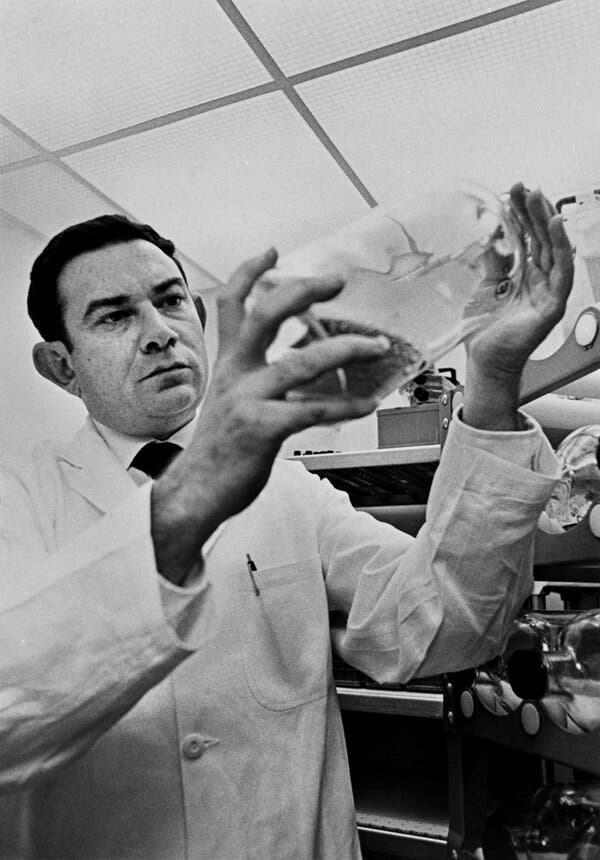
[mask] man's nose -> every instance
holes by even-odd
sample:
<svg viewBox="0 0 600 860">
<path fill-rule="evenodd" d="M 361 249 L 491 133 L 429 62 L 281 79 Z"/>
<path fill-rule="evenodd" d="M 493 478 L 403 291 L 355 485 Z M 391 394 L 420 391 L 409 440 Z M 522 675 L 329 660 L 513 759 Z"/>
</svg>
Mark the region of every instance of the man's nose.
<svg viewBox="0 0 600 860">
<path fill-rule="evenodd" d="M 143 352 L 148 353 L 158 352 L 163 350 L 170 346 L 174 346 L 179 338 L 177 331 L 171 326 L 169 320 L 157 309 L 153 307 L 144 311 L 142 317 L 141 340 L 140 345 Z"/>
</svg>

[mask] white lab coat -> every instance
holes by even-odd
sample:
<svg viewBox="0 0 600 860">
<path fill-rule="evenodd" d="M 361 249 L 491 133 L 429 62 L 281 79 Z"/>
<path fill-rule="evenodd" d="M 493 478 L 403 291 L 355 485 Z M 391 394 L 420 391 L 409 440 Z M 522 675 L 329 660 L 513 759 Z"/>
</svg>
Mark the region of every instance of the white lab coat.
<svg viewBox="0 0 600 860">
<path fill-rule="evenodd" d="M 89 422 L 70 446 L 38 448 L 33 461 L 16 472 L 4 471 L 0 486 L 1 582 L 0 643 L 0 784 L 9 792 L 0 802 L 0 857 L 187 858 L 350 858 L 359 856 L 343 734 L 332 676 L 328 613 L 336 609 L 349 618 L 345 628 L 335 633 L 336 646 L 344 657 L 383 682 L 460 668 L 493 657 L 501 647 L 509 624 L 531 587 L 532 529 L 558 476 L 557 462 L 537 427 L 520 434 L 481 433 L 454 421 L 430 497 L 428 522 L 416 540 L 353 510 L 344 496 L 293 463 L 277 462 L 267 486 L 248 509 L 230 520 L 205 552 L 203 582 L 190 592 L 162 584 L 156 571 L 150 532 L 149 485 L 137 488 Z M 257 596 L 245 564 L 248 552 L 256 564 Z"/>
</svg>

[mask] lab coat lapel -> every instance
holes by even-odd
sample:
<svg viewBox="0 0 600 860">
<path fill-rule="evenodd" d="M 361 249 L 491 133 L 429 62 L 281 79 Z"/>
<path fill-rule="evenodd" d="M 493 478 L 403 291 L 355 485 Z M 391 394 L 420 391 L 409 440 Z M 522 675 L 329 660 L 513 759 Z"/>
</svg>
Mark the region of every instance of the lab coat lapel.
<svg viewBox="0 0 600 860">
<path fill-rule="evenodd" d="M 60 452 L 60 456 L 63 461 L 63 476 L 72 489 L 104 513 L 113 508 L 135 490 L 136 484 L 109 449 L 88 418 L 86 423 L 69 446 Z"/>
</svg>

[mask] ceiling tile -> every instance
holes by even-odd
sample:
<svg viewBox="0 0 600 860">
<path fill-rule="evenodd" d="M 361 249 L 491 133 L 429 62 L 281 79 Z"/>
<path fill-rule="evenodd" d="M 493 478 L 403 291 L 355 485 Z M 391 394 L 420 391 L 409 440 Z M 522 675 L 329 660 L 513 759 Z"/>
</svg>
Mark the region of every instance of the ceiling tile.
<svg viewBox="0 0 600 860">
<path fill-rule="evenodd" d="M 28 144 L 17 135 L 5 126 L 0 123 L 0 164 L 4 165 L 24 159 L 38 154 L 38 150 Z"/>
<path fill-rule="evenodd" d="M 282 253 L 367 211 L 364 201 L 283 95 L 273 93 L 70 156 L 66 162 L 139 219 L 148 221 L 174 241 L 185 252 L 218 277 L 225 278 L 244 258 L 261 252 L 274 243 Z"/>
<path fill-rule="evenodd" d="M 48 237 L 73 223 L 115 210 L 99 197 L 57 165 L 48 163 L 0 174 L 0 207 L 43 235 Z"/>
<path fill-rule="evenodd" d="M 194 0 L 85 0 L 2 0 L 0 7 L 0 78 L 3 83 L 0 95 L 0 112 L 47 148 L 59 148 L 267 81 L 269 76 L 216 3 Z"/>
<path fill-rule="evenodd" d="M 254 31 L 286 74 L 296 73 L 418 35 L 510 5 L 508 0 L 383 0 L 328 0 L 324 2 L 307 2 L 303 0 L 236 0 L 236 5 Z"/>
<path fill-rule="evenodd" d="M 398 199 L 407 185 L 417 185 L 428 177 L 455 175 L 483 183 L 496 190 L 506 190 L 518 177 L 532 185 L 539 184 L 551 195 L 600 183 L 600 5 L 596 0 L 563 0 L 563 2 L 505 21 L 301 85 L 297 90 L 379 203 Z"/>
</svg>

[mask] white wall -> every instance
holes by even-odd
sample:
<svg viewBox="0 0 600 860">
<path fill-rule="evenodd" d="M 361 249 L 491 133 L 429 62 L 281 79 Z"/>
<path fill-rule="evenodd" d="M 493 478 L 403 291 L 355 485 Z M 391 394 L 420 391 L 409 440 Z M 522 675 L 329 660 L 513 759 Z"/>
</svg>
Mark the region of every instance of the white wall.
<svg viewBox="0 0 600 860">
<path fill-rule="evenodd" d="M 2 263 L 2 279 L 0 304 L 3 333 L 0 351 L 0 456 L 10 459 L 21 453 L 25 454 L 41 439 L 70 439 L 81 425 L 86 413 L 81 401 L 65 393 L 38 375 L 33 366 L 31 355 L 32 346 L 40 339 L 27 314 L 26 300 L 31 264 L 46 243 L 47 239 L 9 216 L 0 213 L 0 247 Z M 210 355 L 214 355 L 216 344 L 216 315 L 214 295 L 204 293 L 203 297 L 208 310 L 207 343 Z M 193 291 L 199 279 L 189 265 L 185 267 Z"/>
</svg>

